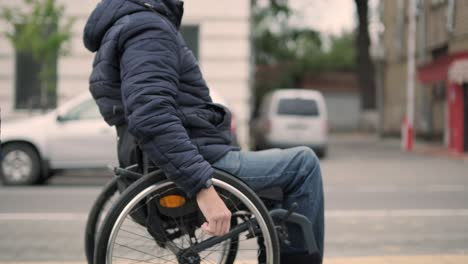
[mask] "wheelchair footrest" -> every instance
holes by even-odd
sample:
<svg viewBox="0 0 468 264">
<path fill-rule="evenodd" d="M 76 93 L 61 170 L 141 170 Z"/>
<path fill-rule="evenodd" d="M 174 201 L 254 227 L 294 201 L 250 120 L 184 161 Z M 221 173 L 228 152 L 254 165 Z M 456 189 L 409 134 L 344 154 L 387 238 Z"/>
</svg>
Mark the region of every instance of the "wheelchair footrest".
<svg viewBox="0 0 468 264">
<path fill-rule="evenodd" d="M 315 241 L 313 234 L 312 225 L 310 221 L 303 215 L 291 212 L 287 210 L 283 209 L 275 209 L 270 211 L 270 215 L 275 223 L 290 223 L 298 225 L 301 229 L 304 237 L 305 247 L 309 254 L 312 254 L 319 251 Z"/>
</svg>

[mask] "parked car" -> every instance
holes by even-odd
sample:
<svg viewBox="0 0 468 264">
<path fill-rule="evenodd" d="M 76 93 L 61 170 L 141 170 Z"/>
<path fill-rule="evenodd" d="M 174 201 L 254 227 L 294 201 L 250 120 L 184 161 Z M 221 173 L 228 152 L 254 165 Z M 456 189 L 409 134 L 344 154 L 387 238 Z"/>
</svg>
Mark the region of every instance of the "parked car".
<svg viewBox="0 0 468 264">
<path fill-rule="evenodd" d="M 313 90 L 293 89 L 281 89 L 268 94 L 264 98 L 260 106 L 258 116 L 253 123 L 253 140 L 255 149 L 262 149 L 278 147 L 283 148 L 298 146 L 308 146 L 312 148 L 319 157 L 325 157 L 327 150 L 328 133 L 327 122 L 327 113 L 325 101 L 321 93 Z"/>
<path fill-rule="evenodd" d="M 101 117 L 97 106 L 90 94 L 86 93 L 77 97 L 51 112 L 43 115 L 10 122 L 2 123 L 1 140 L 1 159 L 0 178 L 4 185 L 29 185 L 43 182 L 57 170 L 78 169 L 97 169 L 104 168 L 110 165 L 117 165 L 116 136 L 115 128 L 108 126 Z M 224 101 L 215 91 L 211 91 L 212 101 L 226 105 Z M 233 125 L 233 131 L 235 136 L 235 129 Z"/>
</svg>

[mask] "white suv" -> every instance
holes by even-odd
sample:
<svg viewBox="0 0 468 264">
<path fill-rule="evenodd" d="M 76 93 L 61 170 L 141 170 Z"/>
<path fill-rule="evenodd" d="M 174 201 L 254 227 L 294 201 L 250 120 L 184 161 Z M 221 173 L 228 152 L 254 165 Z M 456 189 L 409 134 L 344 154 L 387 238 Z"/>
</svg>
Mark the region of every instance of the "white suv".
<svg viewBox="0 0 468 264">
<path fill-rule="evenodd" d="M 327 113 L 325 101 L 321 93 L 313 90 L 295 89 L 281 89 L 273 92 L 265 96 L 260 107 L 258 117 L 253 124 L 253 134 L 254 148 L 261 149 L 276 147 L 284 148 L 298 146 L 308 146 L 312 148 L 320 158 L 326 156 L 328 138 L 327 119 Z"/>
<path fill-rule="evenodd" d="M 43 115 L 10 122 L 3 122 L 1 131 L 0 180 L 6 185 L 26 185 L 39 183 L 46 180 L 55 170 L 74 169 L 85 169 L 104 168 L 110 164 L 117 165 L 117 151 L 116 132 L 114 127 L 109 127 L 104 121 L 100 114 L 97 106 L 90 94 L 86 93 L 77 97 L 51 112 Z M 226 105 L 224 101 L 213 89 L 210 93 L 214 102 Z M 232 125 L 234 139 L 236 139 L 233 123 Z"/>
<path fill-rule="evenodd" d="M 101 168 L 109 164 L 116 164 L 116 135 L 115 128 L 109 126 L 103 121 L 96 104 L 88 92 L 75 98 L 55 110 L 43 115 L 3 123 L 2 129 L 2 140 L 0 176 L 4 185 L 21 185 L 34 184 L 46 180 L 53 170 L 74 169 Z"/>
</svg>

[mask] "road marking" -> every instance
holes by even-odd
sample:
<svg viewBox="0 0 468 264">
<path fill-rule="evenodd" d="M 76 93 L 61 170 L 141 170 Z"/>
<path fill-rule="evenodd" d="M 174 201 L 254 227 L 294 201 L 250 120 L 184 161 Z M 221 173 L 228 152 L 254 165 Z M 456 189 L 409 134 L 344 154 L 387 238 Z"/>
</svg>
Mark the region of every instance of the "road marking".
<svg viewBox="0 0 468 264">
<path fill-rule="evenodd" d="M 83 213 L 0 213 L 0 221 L 85 221 L 87 218 L 87 214 Z"/>
<path fill-rule="evenodd" d="M 402 209 L 400 210 L 330 210 L 325 212 L 326 218 L 346 218 L 369 217 L 447 217 L 468 216 L 468 209 Z"/>
<path fill-rule="evenodd" d="M 458 185 L 433 185 L 411 186 L 389 185 L 369 185 L 361 186 L 349 186 L 345 187 L 341 186 L 331 186 L 325 187 L 325 193 L 340 193 L 344 192 L 349 193 L 386 193 L 405 192 L 409 192 L 416 193 L 414 192 L 433 193 L 456 192 L 464 192 L 468 191 L 468 186 Z"/>
<path fill-rule="evenodd" d="M 353 218 L 382 217 L 468 217 L 468 209 L 404 209 L 400 210 L 327 210 L 324 216 L 328 219 Z M 87 218 L 87 213 L 0 213 L 0 221 L 85 221 Z"/>
</svg>

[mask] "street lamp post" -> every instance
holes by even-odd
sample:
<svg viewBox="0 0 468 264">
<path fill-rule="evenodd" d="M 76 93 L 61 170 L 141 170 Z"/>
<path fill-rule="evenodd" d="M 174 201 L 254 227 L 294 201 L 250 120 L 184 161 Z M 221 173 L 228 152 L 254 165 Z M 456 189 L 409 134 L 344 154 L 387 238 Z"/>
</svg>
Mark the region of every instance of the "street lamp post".
<svg viewBox="0 0 468 264">
<path fill-rule="evenodd" d="M 406 113 L 406 117 L 403 123 L 403 148 L 407 151 L 413 151 L 414 135 L 414 112 L 415 76 L 415 65 L 416 31 L 416 10 L 417 0 L 409 0 L 408 16 L 409 20 L 408 29 L 408 36 L 407 59 L 407 93 L 406 98 L 407 102 Z"/>
</svg>

